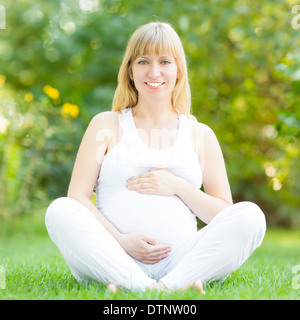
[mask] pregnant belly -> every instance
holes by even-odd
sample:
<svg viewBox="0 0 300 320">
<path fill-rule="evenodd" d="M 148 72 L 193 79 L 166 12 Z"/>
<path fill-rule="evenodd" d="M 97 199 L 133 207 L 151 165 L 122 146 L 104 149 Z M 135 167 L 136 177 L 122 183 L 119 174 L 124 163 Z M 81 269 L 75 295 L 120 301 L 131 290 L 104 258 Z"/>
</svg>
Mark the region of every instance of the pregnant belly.
<svg viewBox="0 0 300 320">
<path fill-rule="evenodd" d="M 110 197 L 100 197 L 99 202 L 99 209 L 117 228 L 120 232 L 125 233 L 140 232 L 151 236 L 161 243 L 178 244 L 184 241 L 191 235 L 197 232 L 197 225 L 195 216 L 183 202 L 176 196 L 167 197 L 163 196 L 138 194 L 138 192 L 125 189 Z"/>
</svg>

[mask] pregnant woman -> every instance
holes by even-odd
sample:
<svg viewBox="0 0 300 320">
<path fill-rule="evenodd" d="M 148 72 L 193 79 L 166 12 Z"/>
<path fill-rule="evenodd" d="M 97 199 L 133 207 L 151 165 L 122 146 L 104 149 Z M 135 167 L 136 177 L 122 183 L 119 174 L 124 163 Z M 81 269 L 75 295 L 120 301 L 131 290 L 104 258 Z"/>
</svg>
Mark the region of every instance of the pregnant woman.
<svg viewBox="0 0 300 320">
<path fill-rule="evenodd" d="M 249 202 L 233 203 L 222 152 L 214 132 L 206 125 L 198 122 L 190 113 L 191 100 L 185 55 L 178 35 L 168 23 L 151 22 L 137 29 L 130 38 L 119 73 L 112 111 L 99 113 L 91 121 L 83 137 L 76 159 L 67 196 L 57 199 L 51 203 L 46 213 L 46 226 L 52 240 L 57 246 L 77 281 L 95 280 L 106 284 L 113 291 L 120 287 L 129 290 L 143 290 L 157 288 L 161 290 L 182 289 L 193 286 L 203 293 L 203 283 L 215 280 L 223 280 L 243 263 L 262 242 L 266 228 L 264 214 L 256 204 Z M 207 225 L 197 231 L 197 217 Z M 95 206 L 91 200 L 95 184 L 97 196 Z"/>
</svg>

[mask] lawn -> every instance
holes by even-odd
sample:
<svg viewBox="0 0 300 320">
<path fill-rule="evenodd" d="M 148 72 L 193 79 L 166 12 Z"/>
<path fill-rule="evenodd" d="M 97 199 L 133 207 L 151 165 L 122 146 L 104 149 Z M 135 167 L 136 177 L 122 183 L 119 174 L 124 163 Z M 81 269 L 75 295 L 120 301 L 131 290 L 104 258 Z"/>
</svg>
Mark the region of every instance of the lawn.
<svg viewBox="0 0 300 320">
<path fill-rule="evenodd" d="M 34 215 L 29 218 L 25 217 L 12 220 L 0 220 L 0 265 L 5 271 L 5 289 L 0 289 L 0 300 L 21 300 L 26 299 L 33 300 L 56 299 L 73 300 L 77 299 L 102 300 L 161 300 L 165 300 L 232 299 L 258 299 L 263 300 L 278 299 L 282 300 L 289 299 L 299 299 L 300 293 L 300 269 L 297 274 L 293 273 L 293 267 L 300 264 L 300 232 L 295 230 L 269 229 L 263 243 L 243 266 L 232 274 L 222 283 L 209 284 L 205 286 L 206 295 L 202 296 L 193 289 L 182 292 L 163 293 L 159 292 L 130 292 L 122 291 L 117 294 L 107 292 L 105 286 L 101 284 L 93 283 L 86 285 L 81 285 L 76 282 L 58 251 L 49 238 L 43 225 L 43 215 Z"/>
</svg>

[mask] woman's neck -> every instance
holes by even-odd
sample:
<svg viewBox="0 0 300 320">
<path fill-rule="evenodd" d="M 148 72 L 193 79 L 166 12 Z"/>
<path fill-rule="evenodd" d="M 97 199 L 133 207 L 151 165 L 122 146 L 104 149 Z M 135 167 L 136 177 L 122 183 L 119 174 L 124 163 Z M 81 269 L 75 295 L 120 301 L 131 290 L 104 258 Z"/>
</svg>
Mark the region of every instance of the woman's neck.
<svg viewBox="0 0 300 320">
<path fill-rule="evenodd" d="M 140 119 L 147 120 L 150 124 L 157 125 L 162 124 L 171 119 L 177 117 L 177 113 L 172 106 L 170 102 L 168 103 L 159 102 L 155 101 L 147 103 L 143 103 L 139 101 L 135 107 L 133 109 L 133 116 L 138 118 Z"/>
</svg>

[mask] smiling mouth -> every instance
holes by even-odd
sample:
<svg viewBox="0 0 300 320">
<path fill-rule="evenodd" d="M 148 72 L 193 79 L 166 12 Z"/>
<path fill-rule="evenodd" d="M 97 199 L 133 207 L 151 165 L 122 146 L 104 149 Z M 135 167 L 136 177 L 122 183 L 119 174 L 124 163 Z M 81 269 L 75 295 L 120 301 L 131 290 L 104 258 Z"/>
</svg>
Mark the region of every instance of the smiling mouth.
<svg viewBox="0 0 300 320">
<path fill-rule="evenodd" d="M 156 88 L 160 87 L 166 82 L 145 82 L 145 84 L 151 87 Z"/>
</svg>

